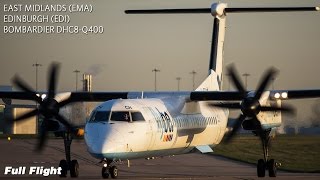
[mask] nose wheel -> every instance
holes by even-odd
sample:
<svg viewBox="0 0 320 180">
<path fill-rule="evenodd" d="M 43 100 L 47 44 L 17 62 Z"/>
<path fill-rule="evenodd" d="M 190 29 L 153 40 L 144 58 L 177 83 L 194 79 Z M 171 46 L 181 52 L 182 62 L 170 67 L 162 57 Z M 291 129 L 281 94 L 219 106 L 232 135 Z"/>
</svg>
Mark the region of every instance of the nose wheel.
<svg viewBox="0 0 320 180">
<path fill-rule="evenodd" d="M 111 165 L 112 163 L 112 161 L 104 160 L 105 161 L 102 168 L 102 177 L 105 179 L 109 178 L 109 176 L 114 179 L 116 179 L 118 176 L 118 170 L 117 166 Z"/>
</svg>

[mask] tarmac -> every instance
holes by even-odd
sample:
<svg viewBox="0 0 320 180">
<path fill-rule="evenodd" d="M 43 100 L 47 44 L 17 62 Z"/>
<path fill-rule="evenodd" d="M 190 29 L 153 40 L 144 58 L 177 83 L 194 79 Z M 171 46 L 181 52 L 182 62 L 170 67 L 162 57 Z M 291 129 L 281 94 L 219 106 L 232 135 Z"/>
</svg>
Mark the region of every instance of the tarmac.
<svg viewBox="0 0 320 180">
<path fill-rule="evenodd" d="M 264 179 L 256 177 L 256 166 L 232 160 L 218 156 L 195 153 L 165 157 L 161 157 L 149 160 L 144 159 L 130 160 L 130 166 L 129 168 L 127 160 L 118 163 L 119 175 L 118 179 L 238 179 Z M 6 139 L 0 139 L 0 179 L 37 179 L 41 178 L 52 179 L 58 179 L 59 175 L 49 175 L 47 178 L 42 175 L 28 175 L 28 169 L 34 166 L 53 167 L 57 168 L 61 159 L 64 159 L 64 148 L 62 139 L 49 139 L 47 145 L 41 153 L 36 153 L 34 150 L 37 139 L 12 139 L 9 141 Z M 102 165 L 99 160 L 94 158 L 87 152 L 84 140 L 74 140 L 71 147 L 72 159 L 78 160 L 80 167 L 80 173 L 78 179 L 102 179 L 101 174 Z M 277 179 L 320 179 L 320 173 L 295 173 L 282 171 L 278 171 Z M 22 175 L 18 175 L 4 174 L 5 170 L 7 166 L 18 167 L 26 167 L 26 174 Z M 267 177 L 268 173 L 267 171 L 265 179 L 275 179 Z"/>
</svg>

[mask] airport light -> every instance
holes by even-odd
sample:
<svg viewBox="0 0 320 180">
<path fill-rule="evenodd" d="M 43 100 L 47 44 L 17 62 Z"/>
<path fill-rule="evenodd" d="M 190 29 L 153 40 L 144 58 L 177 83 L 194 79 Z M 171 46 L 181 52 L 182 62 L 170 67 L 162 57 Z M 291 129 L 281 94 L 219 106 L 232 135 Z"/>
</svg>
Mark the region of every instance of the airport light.
<svg viewBox="0 0 320 180">
<path fill-rule="evenodd" d="M 77 92 L 78 84 L 78 73 L 80 73 L 80 71 L 76 69 L 77 70 L 72 71 L 76 74 L 76 90 Z"/>
<path fill-rule="evenodd" d="M 247 91 L 248 87 L 248 77 L 251 75 L 248 73 L 244 73 L 243 75 L 245 78 L 245 88 Z"/>
<path fill-rule="evenodd" d="M 193 86 L 193 90 L 195 90 L 195 76 L 197 73 L 197 72 L 193 70 L 193 71 L 189 73 L 192 74 Z"/>
<path fill-rule="evenodd" d="M 176 79 L 177 81 L 177 86 L 179 92 L 180 90 L 180 83 L 181 77 L 177 77 Z"/>
<path fill-rule="evenodd" d="M 42 101 L 43 100 L 46 98 L 46 94 L 42 94 L 41 97 Z"/>
<path fill-rule="evenodd" d="M 151 71 L 154 72 L 155 76 L 155 77 L 154 81 L 155 91 L 157 91 L 157 72 L 160 72 L 160 70 L 156 68 L 155 68 Z"/>
<path fill-rule="evenodd" d="M 288 98 L 288 93 L 286 92 L 282 92 L 281 95 L 282 98 L 284 99 Z"/>
</svg>

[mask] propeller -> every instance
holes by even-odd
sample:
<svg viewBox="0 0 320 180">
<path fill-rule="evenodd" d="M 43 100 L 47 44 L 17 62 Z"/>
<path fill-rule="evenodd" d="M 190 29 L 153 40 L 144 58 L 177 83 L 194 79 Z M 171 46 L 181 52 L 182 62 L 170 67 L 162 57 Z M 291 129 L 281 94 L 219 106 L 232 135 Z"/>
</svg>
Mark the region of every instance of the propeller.
<svg viewBox="0 0 320 180">
<path fill-rule="evenodd" d="M 40 105 L 36 109 L 22 115 L 12 121 L 22 121 L 34 116 L 42 115 L 44 118 L 39 131 L 38 142 L 36 150 L 41 151 L 47 139 L 47 134 L 53 127 L 57 127 L 58 123 L 55 121 L 57 121 L 64 125 L 69 131 L 74 131 L 73 125 L 71 124 L 61 115 L 59 113 L 60 108 L 68 103 L 64 103 L 69 100 L 67 99 L 61 102 L 57 102 L 55 99 L 57 82 L 57 78 L 59 71 L 60 65 L 57 63 L 52 63 L 49 70 L 48 77 L 48 92 L 45 98 L 43 99 L 37 95 L 37 92 L 33 90 L 30 86 L 17 75 L 13 79 L 13 84 L 18 88 L 26 93 L 31 94 L 33 101 L 37 102 Z"/>
<path fill-rule="evenodd" d="M 229 142 L 233 138 L 243 122 L 247 117 L 255 121 L 258 121 L 258 130 L 261 130 L 262 128 L 257 116 L 261 112 L 269 112 L 280 111 L 289 113 L 293 113 L 294 109 L 288 106 L 277 107 L 273 106 L 262 106 L 259 101 L 264 91 L 266 90 L 272 79 L 278 72 L 275 68 L 271 68 L 267 70 L 263 76 L 261 81 L 256 91 L 255 92 L 254 96 L 249 96 L 248 92 L 244 87 L 234 66 L 230 64 L 227 68 L 228 73 L 232 82 L 236 88 L 243 97 L 243 100 L 239 103 L 226 103 L 220 104 L 213 103 L 209 104 L 216 107 L 232 109 L 240 109 L 242 113 L 237 119 L 235 124 L 234 124 L 231 132 L 226 137 L 226 142 Z"/>
</svg>

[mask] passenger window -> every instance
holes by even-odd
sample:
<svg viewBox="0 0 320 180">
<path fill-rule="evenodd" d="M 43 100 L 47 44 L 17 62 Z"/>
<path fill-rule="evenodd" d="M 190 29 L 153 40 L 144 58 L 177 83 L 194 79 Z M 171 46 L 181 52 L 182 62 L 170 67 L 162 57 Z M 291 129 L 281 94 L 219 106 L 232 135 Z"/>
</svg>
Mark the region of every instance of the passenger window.
<svg viewBox="0 0 320 180">
<path fill-rule="evenodd" d="M 93 113 L 91 118 L 90 121 L 91 122 L 95 122 L 108 121 L 109 117 L 110 111 L 97 111 Z"/>
<path fill-rule="evenodd" d="M 123 121 L 130 122 L 130 116 L 129 112 L 125 111 L 120 111 L 118 112 L 112 112 L 110 120 L 115 121 Z"/>
<path fill-rule="evenodd" d="M 131 112 L 132 120 L 133 121 L 144 121 L 145 120 L 141 112 Z"/>
</svg>

